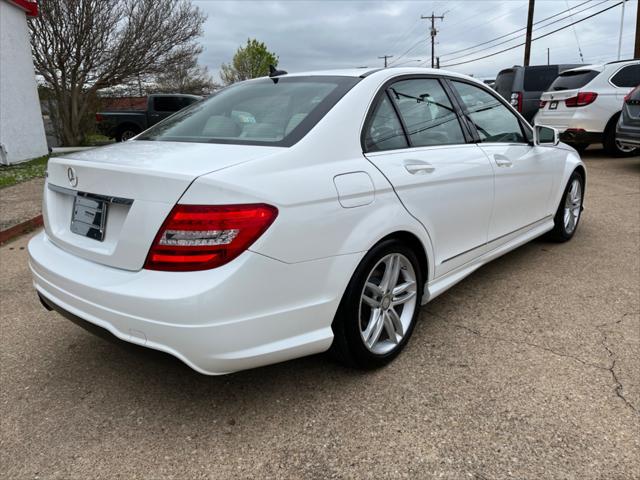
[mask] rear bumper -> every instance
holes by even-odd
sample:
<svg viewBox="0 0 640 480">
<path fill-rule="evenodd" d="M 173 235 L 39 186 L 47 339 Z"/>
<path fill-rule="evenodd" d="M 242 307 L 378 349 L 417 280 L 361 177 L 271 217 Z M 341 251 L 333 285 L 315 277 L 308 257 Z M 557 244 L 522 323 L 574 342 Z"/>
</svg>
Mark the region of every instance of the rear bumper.
<svg viewBox="0 0 640 480">
<path fill-rule="evenodd" d="M 583 130 L 569 129 L 560 132 L 560 138 L 563 142 L 576 145 L 587 145 L 595 143 L 601 143 L 603 140 L 603 134 L 600 132 L 591 132 Z"/>
<path fill-rule="evenodd" d="M 333 339 L 331 324 L 343 291 L 362 254 L 346 255 L 289 265 L 248 251 L 229 264 L 209 271 L 183 273 L 141 270 L 137 272 L 126 271 L 100 265 L 69 254 L 49 241 L 44 232 L 31 239 L 29 246 L 30 265 L 36 290 L 46 304 L 76 321 L 85 322 L 103 329 L 122 340 L 169 353 L 202 374 L 221 374 L 278 362 L 327 350 Z"/>
<path fill-rule="evenodd" d="M 616 138 L 621 144 L 625 146 L 636 147 L 640 147 L 640 128 L 636 127 L 631 127 L 618 123 L 616 130 Z"/>
</svg>

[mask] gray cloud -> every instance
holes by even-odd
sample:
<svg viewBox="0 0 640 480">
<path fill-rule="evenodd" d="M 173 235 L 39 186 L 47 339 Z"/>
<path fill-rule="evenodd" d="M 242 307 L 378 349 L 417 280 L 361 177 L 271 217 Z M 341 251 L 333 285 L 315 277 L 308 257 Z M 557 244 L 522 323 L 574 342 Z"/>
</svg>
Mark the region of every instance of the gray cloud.
<svg viewBox="0 0 640 480">
<path fill-rule="evenodd" d="M 458 55 L 445 54 L 486 41 L 525 26 L 527 13 L 527 0 L 498 1 L 484 0 L 421 2 L 415 1 L 389 2 L 367 1 L 216 1 L 194 0 L 208 16 L 202 41 L 205 49 L 200 59 L 216 75 L 221 63 L 230 61 L 236 49 L 250 37 L 265 42 L 270 50 L 278 53 L 281 67 L 291 72 L 296 71 L 364 66 L 377 67 L 382 65 L 379 55 L 394 55 L 393 63 L 417 66 L 416 58 L 430 63 L 430 50 L 427 34 L 428 21 L 420 20 L 420 15 L 446 12 L 444 22 L 438 22 L 436 55 L 442 55 L 441 63 L 445 65 Z M 547 48 L 550 48 L 552 63 L 579 63 L 576 34 L 586 62 L 601 62 L 616 59 L 621 6 L 602 14 L 575 26 L 575 32 L 569 28 L 533 43 L 532 64 L 546 63 Z M 502 68 L 522 63 L 523 46 L 503 54 L 450 69 L 483 77 L 492 77 Z M 622 50 L 624 58 L 632 56 L 637 0 L 627 1 Z M 567 9 L 567 3 L 563 0 L 536 0 L 535 21 Z M 575 20 L 614 4 L 615 0 L 596 6 L 601 0 L 594 0 L 577 11 L 593 5 L 591 9 L 575 16 Z M 499 47 L 469 55 L 460 61 L 483 55 L 519 43 L 514 41 Z M 565 20 L 541 30 L 534 36 L 548 32 L 570 22 Z M 583 0 L 571 0 L 569 6 L 579 5 Z M 415 45 L 404 57 L 399 56 Z"/>
</svg>

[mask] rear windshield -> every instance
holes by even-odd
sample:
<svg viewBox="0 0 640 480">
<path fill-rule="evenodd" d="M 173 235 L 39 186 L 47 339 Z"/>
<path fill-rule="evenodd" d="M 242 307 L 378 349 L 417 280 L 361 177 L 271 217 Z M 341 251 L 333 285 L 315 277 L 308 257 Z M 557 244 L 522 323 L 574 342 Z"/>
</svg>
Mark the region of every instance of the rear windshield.
<svg viewBox="0 0 640 480">
<path fill-rule="evenodd" d="M 529 67 L 525 68 L 524 83 L 524 90 L 532 92 L 545 92 L 558 75 L 558 66 L 542 66 L 540 67 Z"/>
<path fill-rule="evenodd" d="M 578 70 L 576 71 L 566 71 L 560 74 L 550 86 L 549 90 L 554 91 L 578 89 L 583 87 L 597 76 L 600 72 L 593 70 Z"/>
<path fill-rule="evenodd" d="M 512 68 L 508 70 L 504 70 L 498 73 L 495 81 L 494 88 L 499 94 L 505 98 L 509 99 L 512 93 L 513 89 L 513 85 L 515 72 Z"/>
<path fill-rule="evenodd" d="M 140 136 L 138 140 L 150 140 L 278 146 L 291 146 L 309 132 L 317 123 L 360 79 L 352 77 L 314 76 L 310 77 L 299 77 L 265 78 L 239 83 L 226 88 L 207 100 L 197 103 L 159 123 Z"/>
</svg>

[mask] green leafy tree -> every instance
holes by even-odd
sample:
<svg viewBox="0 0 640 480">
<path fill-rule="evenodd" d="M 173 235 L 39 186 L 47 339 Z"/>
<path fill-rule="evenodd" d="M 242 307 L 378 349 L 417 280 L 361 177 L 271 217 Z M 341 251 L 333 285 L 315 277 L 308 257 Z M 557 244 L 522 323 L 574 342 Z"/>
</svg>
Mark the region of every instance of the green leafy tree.
<svg viewBox="0 0 640 480">
<path fill-rule="evenodd" d="M 238 48 L 230 64 L 221 64 L 220 76 L 224 83 L 227 84 L 268 75 L 269 71 L 269 65 L 278 66 L 278 58 L 276 54 L 269 51 L 264 43 L 260 42 L 255 39 L 248 39 L 246 45 Z"/>
</svg>

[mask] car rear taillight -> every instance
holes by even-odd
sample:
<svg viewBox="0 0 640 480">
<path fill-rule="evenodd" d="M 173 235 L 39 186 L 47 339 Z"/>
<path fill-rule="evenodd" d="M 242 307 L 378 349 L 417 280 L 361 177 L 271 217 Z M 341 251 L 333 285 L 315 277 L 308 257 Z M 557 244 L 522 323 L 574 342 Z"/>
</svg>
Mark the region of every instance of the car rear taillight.
<svg viewBox="0 0 640 480">
<path fill-rule="evenodd" d="M 597 93 L 593 92 L 579 92 L 576 96 L 569 98 L 565 100 L 565 105 L 568 107 L 576 107 L 585 106 L 590 104 L 594 102 L 598 95 Z"/>
<path fill-rule="evenodd" d="M 518 112 L 522 113 L 523 99 L 523 93 L 521 92 L 513 92 L 510 99 L 510 104 L 516 108 Z"/>
<path fill-rule="evenodd" d="M 630 91 L 624 98 L 624 103 L 628 103 L 636 91 L 640 90 L 640 85 Z"/>
<path fill-rule="evenodd" d="M 102 122 L 103 121 L 103 117 L 100 113 L 96 113 L 95 117 L 95 121 L 98 123 Z"/>
<path fill-rule="evenodd" d="M 186 205 L 178 204 L 171 211 L 155 238 L 144 265 L 144 269 L 167 271 L 192 271 L 216 268 L 229 262 L 241 254 L 262 235 L 277 217 L 278 209 L 266 204 L 250 204 L 217 206 L 199 205 Z"/>
<path fill-rule="evenodd" d="M 539 104 L 539 108 L 542 109 L 544 108 L 547 102 L 544 100 L 540 100 Z"/>
</svg>

